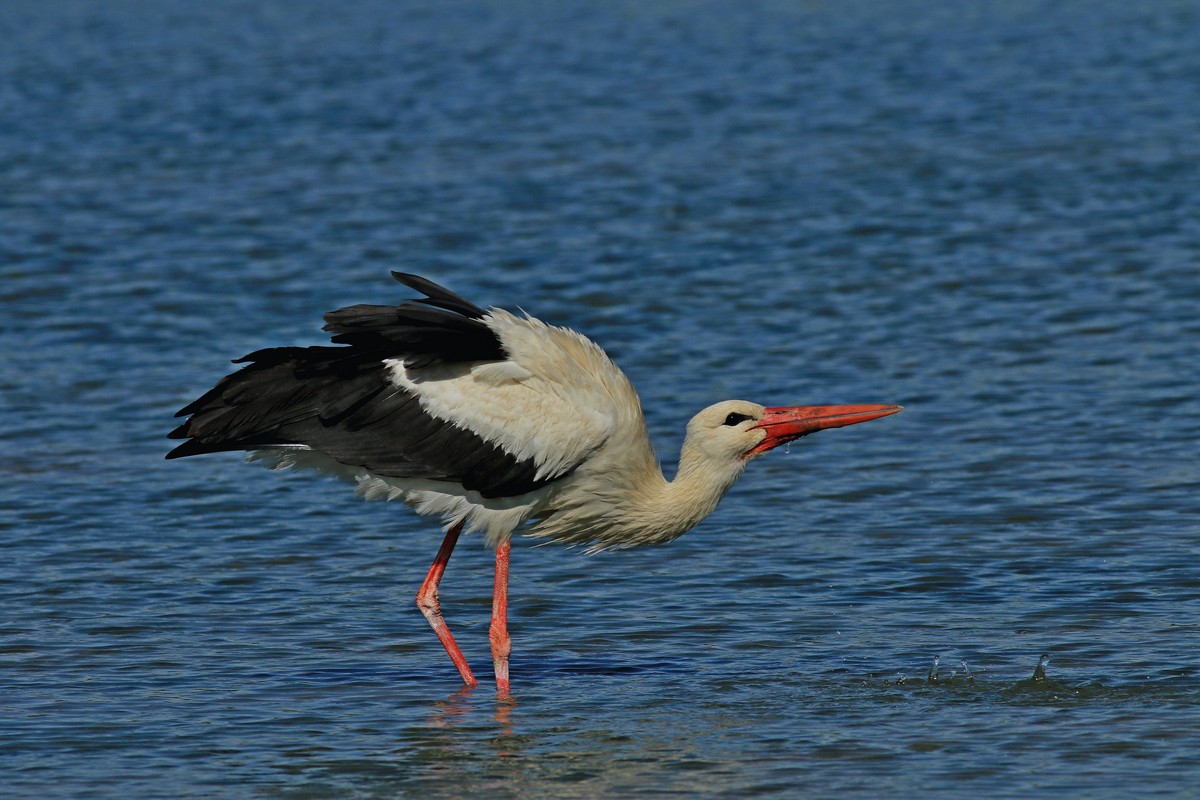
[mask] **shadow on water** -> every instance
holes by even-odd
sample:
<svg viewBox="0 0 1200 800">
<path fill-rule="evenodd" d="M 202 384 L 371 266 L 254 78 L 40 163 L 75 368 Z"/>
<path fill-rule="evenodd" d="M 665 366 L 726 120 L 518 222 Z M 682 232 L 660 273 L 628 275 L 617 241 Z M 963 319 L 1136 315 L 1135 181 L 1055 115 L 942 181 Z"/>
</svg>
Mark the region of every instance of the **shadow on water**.
<svg viewBox="0 0 1200 800">
<path fill-rule="evenodd" d="M 640 660 L 635 663 L 624 662 L 609 658 L 539 658 L 535 661 L 520 661 L 514 658 L 511 662 L 513 671 L 519 670 L 522 682 L 528 685 L 539 685 L 560 676 L 598 676 L 611 677 L 650 674 L 686 673 L 693 670 L 683 664 L 667 660 Z M 442 679 L 431 670 L 398 671 L 393 665 L 362 665 L 310 670 L 291 678 L 275 677 L 286 682 L 296 681 L 333 685 L 353 683 L 412 684 L 427 684 Z M 265 674 L 254 677 L 263 678 L 270 677 Z"/>
<path fill-rule="evenodd" d="M 1050 674 L 1050 656 L 1043 654 L 1027 677 L 1002 679 L 985 668 L 972 668 L 962 659 L 955 668 L 946 669 L 936 655 L 924 676 L 909 676 L 904 673 L 869 673 L 864 677 L 813 677 L 805 682 L 821 691 L 837 692 L 854 687 L 884 691 L 891 700 L 941 697 L 1000 703 L 1037 705 L 1045 702 L 1106 700 L 1111 701 L 1169 699 L 1196 692 L 1200 687 L 1191 674 L 1170 674 L 1138 680 L 1116 678 L 1071 680 Z M 625 662 L 610 658 L 576 658 L 560 657 L 517 663 L 522 680 L 509 698 L 496 698 L 490 675 L 482 675 L 479 687 L 462 686 L 432 704 L 428 723 L 437 728 L 453 728 L 460 723 L 479 724 L 495 702 L 493 720 L 508 734 L 513 712 L 522 701 L 541 702 L 558 680 L 570 684 L 582 678 L 618 678 L 667 676 L 694 673 L 694 668 L 669 660 Z M 258 679 L 272 679 L 277 683 L 330 688 L 395 689 L 398 695 L 405 695 L 415 688 L 424 696 L 429 688 L 455 682 L 457 677 L 427 670 L 400 671 L 391 665 L 364 665 L 314 670 L 292 675 L 258 675 Z"/>
<path fill-rule="evenodd" d="M 528 663 L 521 662 L 520 668 L 531 682 L 542 681 L 558 676 L 570 675 L 613 676 L 625 676 L 643 674 L 683 673 L 691 670 L 682 664 L 665 660 L 640 660 L 635 663 L 622 662 L 612 659 L 590 657 L 592 658 L 562 658 L 540 659 L 536 662 Z"/>
</svg>

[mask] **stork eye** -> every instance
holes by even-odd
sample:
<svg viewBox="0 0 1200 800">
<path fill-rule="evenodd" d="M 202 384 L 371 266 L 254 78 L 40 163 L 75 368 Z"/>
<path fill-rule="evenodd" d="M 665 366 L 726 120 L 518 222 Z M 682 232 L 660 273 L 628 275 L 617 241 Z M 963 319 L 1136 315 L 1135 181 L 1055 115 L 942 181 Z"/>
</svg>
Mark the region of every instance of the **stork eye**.
<svg viewBox="0 0 1200 800">
<path fill-rule="evenodd" d="M 722 424 L 728 426 L 734 426 L 746 420 L 752 419 L 753 418 L 749 415 L 736 412 L 731 412 L 727 416 Z"/>
</svg>

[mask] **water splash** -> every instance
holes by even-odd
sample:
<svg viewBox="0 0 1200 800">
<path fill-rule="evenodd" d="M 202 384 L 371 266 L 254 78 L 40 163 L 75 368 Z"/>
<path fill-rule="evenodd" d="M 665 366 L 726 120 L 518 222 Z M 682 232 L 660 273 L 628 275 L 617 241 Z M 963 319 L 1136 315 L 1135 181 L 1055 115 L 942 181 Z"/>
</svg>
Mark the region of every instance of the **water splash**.
<svg viewBox="0 0 1200 800">
<path fill-rule="evenodd" d="M 1051 660 L 1048 654 L 1043 653 L 1040 657 L 1032 677 L 1032 681 L 1043 681 L 1047 680 L 1046 668 Z"/>
</svg>

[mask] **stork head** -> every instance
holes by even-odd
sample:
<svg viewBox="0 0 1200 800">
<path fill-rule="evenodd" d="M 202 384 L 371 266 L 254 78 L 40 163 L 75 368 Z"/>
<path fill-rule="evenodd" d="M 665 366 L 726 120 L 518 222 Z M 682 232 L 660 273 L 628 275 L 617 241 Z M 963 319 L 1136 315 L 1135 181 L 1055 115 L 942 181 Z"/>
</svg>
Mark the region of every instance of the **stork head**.
<svg viewBox="0 0 1200 800">
<path fill-rule="evenodd" d="M 710 462 L 740 464 L 779 446 L 822 429 L 847 426 L 893 414 L 901 410 L 899 405 L 794 406 L 769 408 L 749 401 L 731 400 L 715 404 L 701 411 L 688 423 L 686 443 L 690 447 L 694 447 Z"/>
<path fill-rule="evenodd" d="M 654 541 L 666 541 L 691 528 L 711 512 L 725 493 L 736 481 L 749 460 L 776 447 L 821 429 L 850 425 L 901 411 L 900 406 L 884 405 L 765 407 L 752 402 L 733 400 L 715 404 L 701 411 L 689 421 L 675 479 L 669 483 L 671 502 L 658 504 L 666 509 L 666 514 L 650 515 L 653 520 L 663 516 L 666 521 L 659 520 L 659 532 Z"/>
</svg>

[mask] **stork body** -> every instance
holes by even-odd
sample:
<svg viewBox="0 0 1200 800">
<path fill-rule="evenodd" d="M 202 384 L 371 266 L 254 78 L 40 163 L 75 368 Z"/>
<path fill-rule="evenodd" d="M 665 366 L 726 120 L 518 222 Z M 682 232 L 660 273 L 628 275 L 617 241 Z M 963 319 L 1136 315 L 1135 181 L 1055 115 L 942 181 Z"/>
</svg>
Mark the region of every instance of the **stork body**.
<svg viewBox="0 0 1200 800">
<path fill-rule="evenodd" d="M 899 406 L 802 406 L 769 409 L 749 401 L 723 401 L 703 410 L 689 422 L 675 480 L 665 480 L 652 449 L 637 394 L 626 377 L 598 345 L 578 333 L 497 309 L 485 310 L 420 277 L 394 272 L 395 279 L 426 296 L 397 306 L 356 305 L 325 315 L 335 346 L 269 348 L 238 359 L 248 363 L 177 414 L 190 417 L 169 435 L 184 441 L 167 458 L 242 449 L 275 468 L 311 469 L 352 481 L 362 497 L 400 499 L 421 514 L 440 517 L 448 533 L 418 595 L 418 603 L 469 686 L 477 683 L 441 616 L 436 588 L 462 532 L 480 531 L 497 552 L 491 640 L 499 692 L 508 693 L 507 585 L 511 535 L 524 524 L 528 535 L 598 550 L 662 543 L 681 535 L 709 515 L 752 457 L 818 429 L 843 426 L 895 413 Z"/>
</svg>

